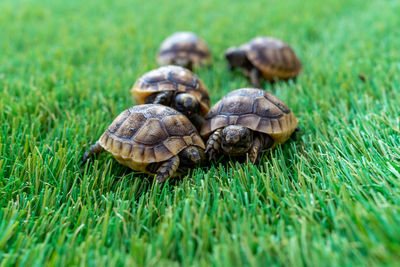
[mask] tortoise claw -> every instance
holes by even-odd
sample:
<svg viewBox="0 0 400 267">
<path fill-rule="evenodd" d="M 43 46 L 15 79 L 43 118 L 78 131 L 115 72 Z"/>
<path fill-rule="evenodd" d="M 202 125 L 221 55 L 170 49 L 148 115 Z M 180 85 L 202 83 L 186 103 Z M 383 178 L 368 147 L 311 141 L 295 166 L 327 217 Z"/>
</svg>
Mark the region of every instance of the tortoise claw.
<svg viewBox="0 0 400 267">
<path fill-rule="evenodd" d="M 88 160 L 88 159 L 94 155 L 101 153 L 105 150 L 104 149 L 100 144 L 101 143 L 97 142 L 95 144 L 91 146 L 89 150 L 85 152 L 82 158 L 82 165 L 84 165 Z"/>
<path fill-rule="evenodd" d="M 212 150 L 209 154 L 209 160 L 212 161 L 217 161 L 217 159 L 215 151 Z"/>
<path fill-rule="evenodd" d="M 215 148 L 214 150 L 212 147 L 208 146 L 205 151 L 206 155 L 208 155 L 209 162 L 210 161 L 215 161 L 217 160 Z"/>
<path fill-rule="evenodd" d="M 83 156 L 82 159 L 82 165 L 84 165 L 87 161 L 89 157 L 90 152 L 88 151 L 86 151 Z"/>
</svg>

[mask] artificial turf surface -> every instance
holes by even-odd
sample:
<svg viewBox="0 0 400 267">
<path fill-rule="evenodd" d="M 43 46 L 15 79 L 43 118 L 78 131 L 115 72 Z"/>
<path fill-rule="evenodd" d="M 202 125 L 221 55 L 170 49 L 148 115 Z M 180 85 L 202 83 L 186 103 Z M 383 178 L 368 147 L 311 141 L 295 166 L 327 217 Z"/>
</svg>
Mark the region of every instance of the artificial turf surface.
<svg viewBox="0 0 400 267">
<path fill-rule="evenodd" d="M 264 266 L 268 264 L 299 266 L 395 265 L 400 261 L 400 125 L 399 114 L 400 92 L 400 1 L 301 0 L 281 1 L 142 1 L 24 1 L 2 0 L 0 8 L 0 265 L 75 265 L 108 266 L 125 264 L 140 265 Z M 299 118 L 302 131 L 297 138 L 264 155 L 260 164 L 253 166 L 231 162 L 213 163 L 210 167 L 191 171 L 182 181 L 162 187 L 120 165 L 109 155 L 105 154 L 81 168 L 80 163 L 84 151 L 97 140 L 116 115 L 133 104 L 128 90 L 138 76 L 156 67 L 155 56 L 159 44 L 167 35 L 180 30 L 193 30 L 207 41 L 212 50 L 214 63 L 211 68 L 195 70 L 209 88 L 213 104 L 230 90 L 250 86 L 242 75 L 228 72 L 222 54 L 227 47 L 243 43 L 257 35 L 275 36 L 291 44 L 303 62 L 304 71 L 296 82 L 265 84 L 264 88 L 281 98 Z"/>
</svg>

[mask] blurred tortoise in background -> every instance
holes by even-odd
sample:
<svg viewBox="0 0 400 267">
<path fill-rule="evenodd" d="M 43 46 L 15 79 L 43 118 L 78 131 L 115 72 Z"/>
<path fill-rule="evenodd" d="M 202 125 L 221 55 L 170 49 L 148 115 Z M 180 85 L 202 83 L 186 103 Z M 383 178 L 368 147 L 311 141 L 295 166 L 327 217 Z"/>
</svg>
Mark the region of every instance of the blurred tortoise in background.
<svg viewBox="0 0 400 267">
<path fill-rule="evenodd" d="M 160 104 L 169 106 L 186 115 L 189 119 L 196 127 L 199 131 L 204 118 L 203 117 L 208 113 L 210 106 L 210 99 L 208 91 L 205 85 L 195 74 L 188 70 L 178 66 L 173 66 L 171 65 L 158 68 L 147 73 L 140 77 L 133 86 L 131 90 L 131 93 L 137 104 L 149 104 L 147 103 Z"/>
<path fill-rule="evenodd" d="M 211 54 L 209 49 L 205 41 L 200 38 L 195 34 L 191 32 L 178 32 L 173 34 L 164 40 L 161 45 L 158 52 L 157 61 L 159 65 L 176 65 L 181 66 L 188 69 L 193 70 L 193 67 L 196 67 L 204 65 L 211 65 Z"/>
<path fill-rule="evenodd" d="M 233 91 L 228 94 L 213 106 L 205 118 L 205 121 L 201 130 L 201 134 L 205 141 L 208 138 L 206 146 L 206 152 L 211 160 L 216 160 L 218 154 L 222 153 L 227 155 L 238 156 L 242 156 L 248 153 L 249 161 L 255 163 L 258 159 L 261 152 L 278 144 L 283 143 L 289 139 L 296 129 L 298 124 L 297 119 L 291 110 L 281 101 L 273 95 L 263 90 L 251 88 L 246 88 Z"/>
<path fill-rule="evenodd" d="M 252 39 L 247 43 L 239 47 L 231 47 L 225 52 L 225 56 L 232 71 L 236 67 L 240 67 L 243 72 L 250 80 L 253 86 L 260 87 L 262 78 L 268 81 L 272 82 L 278 79 L 285 80 L 297 77 L 302 70 L 302 66 L 300 61 L 293 50 L 286 44 L 280 40 L 270 37 L 257 37 Z"/>
<path fill-rule="evenodd" d="M 152 104 L 133 106 L 124 111 L 118 116 L 101 136 L 99 140 L 86 152 L 83 158 L 84 163 L 93 155 L 106 151 L 110 152 L 116 159 L 120 163 L 134 170 L 151 174 L 155 174 L 158 182 L 162 183 L 167 179 L 174 176 L 185 173 L 188 169 L 198 166 L 205 156 L 204 151 L 205 146 L 196 129 L 184 115 L 171 108 L 162 105 Z"/>
</svg>

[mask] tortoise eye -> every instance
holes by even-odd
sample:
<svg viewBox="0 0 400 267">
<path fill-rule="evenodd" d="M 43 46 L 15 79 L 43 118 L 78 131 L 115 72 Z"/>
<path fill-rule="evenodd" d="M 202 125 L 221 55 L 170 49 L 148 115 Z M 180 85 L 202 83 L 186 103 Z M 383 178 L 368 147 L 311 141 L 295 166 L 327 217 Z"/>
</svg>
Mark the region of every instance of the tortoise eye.
<svg viewBox="0 0 400 267">
<path fill-rule="evenodd" d="M 175 106 L 178 108 L 183 108 L 183 103 L 182 98 L 178 97 L 175 99 Z"/>
<path fill-rule="evenodd" d="M 178 107 L 183 107 L 183 103 L 180 101 L 176 101 L 175 105 Z"/>
</svg>

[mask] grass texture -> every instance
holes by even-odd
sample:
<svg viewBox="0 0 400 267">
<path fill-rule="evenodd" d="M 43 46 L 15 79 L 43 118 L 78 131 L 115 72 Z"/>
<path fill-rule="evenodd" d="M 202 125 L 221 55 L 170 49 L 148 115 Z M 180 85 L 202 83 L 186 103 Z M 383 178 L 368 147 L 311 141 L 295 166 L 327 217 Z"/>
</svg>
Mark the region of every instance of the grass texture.
<svg viewBox="0 0 400 267">
<path fill-rule="evenodd" d="M 212 0 L 196 1 L 98 1 L 2 0 L 0 7 L 0 266 L 73 266 L 78 265 L 101 266 L 181 266 L 309 266 L 396 265 L 400 260 L 400 124 L 399 114 L 400 92 L 400 2 L 395 0 L 265 1 Z M 266 153 L 256 167 L 232 162 L 212 164 L 209 168 L 194 169 L 180 182 L 162 187 L 120 165 L 106 153 L 82 168 L 79 163 L 84 152 L 100 135 L 117 115 L 133 103 L 128 91 L 137 77 L 156 67 L 155 55 L 161 40 L 178 30 L 192 30 L 209 42 L 213 55 L 213 67 L 196 71 L 209 88 L 213 104 L 230 90 L 250 86 L 242 75 L 228 72 L 222 53 L 229 46 L 242 44 L 256 35 L 274 36 L 292 45 L 304 64 L 304 71 L 296 83 L 265 84 L 264 88 L 282 99 L 294 112 L 299 119 L 302 130 L 297 139 Z"/>
</svg>

